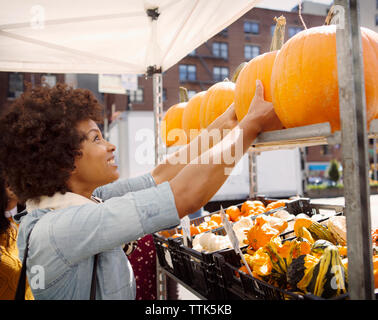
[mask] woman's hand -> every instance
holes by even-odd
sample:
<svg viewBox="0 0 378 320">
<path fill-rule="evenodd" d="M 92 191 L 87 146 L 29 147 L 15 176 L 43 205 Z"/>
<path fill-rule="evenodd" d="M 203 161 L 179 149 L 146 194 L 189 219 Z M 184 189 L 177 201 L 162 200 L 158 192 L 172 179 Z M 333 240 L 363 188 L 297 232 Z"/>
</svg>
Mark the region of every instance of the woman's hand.
<svg viewBox="0 0 378 320">
<path fill-rule="evenodd" d="M 254 121 L 258 126 L 259 132 L 266 131 L 278 130 L 283 129 L 282 123 L 279 119 L 276 114 L 272 103 L 264 100 L 264 88 L 262 83 L 260 80 L 256 80 L 256 88 L 255 95 L 251 103 L 250 107 L 246 116 L 245 117 L 250 121 Z"/>
</svg>

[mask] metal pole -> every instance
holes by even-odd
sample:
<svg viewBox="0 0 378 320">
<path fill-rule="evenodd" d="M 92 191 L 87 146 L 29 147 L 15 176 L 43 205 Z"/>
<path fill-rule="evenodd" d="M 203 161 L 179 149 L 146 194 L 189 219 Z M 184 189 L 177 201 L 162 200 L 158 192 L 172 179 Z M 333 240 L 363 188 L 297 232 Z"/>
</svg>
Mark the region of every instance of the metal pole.
<svg viewBox="0 0 378 320">
<path fill-rule="evenodd" d="M 158 165 L 162 161 L 163 155 L 162 149 L 161 130 L 161 125 L 163 113 L 163 102 L 162 93 L 163 89 L 162 80 L 162 73 L 154 73 L 152 77 L 153 81 L 153 97 L 154 119 L 155 143 L 155 165 Z"/>
<path fill-rule="evenodd" d="M 156 72 L 152 74 L 153 88 L 153 99 L 154 121 L 154 137 L 155 141 L 154 145 L 155 151 L 155 167 L 162 161 L 162 151 L 161 130 L 161 126 L 163 111 L 163 102 L 162 95 L 163 89 L 162 78 L 162 74 Z M 167 280 L 166 276 L 162 271 L 157 256 L 156 261 L 157 270 L 156 274 L 157 276 L 157 298 L 160 300 L 167 300 Z"/>
<path fill-rule="evenodd" d="M 348 256 L 348 292 L 351 299 L 374 299 L 374 288 L 372 258 L 372 250 L 370 204 L 370 195 L 368 161 L 368 149 L 367 145 L 365 87 L 364 82 L 358 4 L 357 0 L 335 0 L 338 21 L 336 35 L 337 61 L 341 126 L 344 178 L 345 211 L 347 228 Z"/>
</svg>

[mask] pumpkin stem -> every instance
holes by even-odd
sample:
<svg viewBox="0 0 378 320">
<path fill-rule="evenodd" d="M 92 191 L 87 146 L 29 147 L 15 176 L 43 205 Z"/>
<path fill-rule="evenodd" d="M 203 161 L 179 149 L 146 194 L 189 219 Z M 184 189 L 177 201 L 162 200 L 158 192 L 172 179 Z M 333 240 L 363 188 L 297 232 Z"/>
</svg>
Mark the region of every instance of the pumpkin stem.
<svg viewBox="0 0 378 320">
<path fill-rule="evenodd" d="M 189 101 L 188 97 L 188 93 L 186 88 L 184 87 L 179 87 L 180 101 L 180 103 L 184 102 L 188 102 Z"/>
<path fill-rule="evenodd" d="M 302 1 L 300 0 L 298 4 L 298 14 L 301 21 L 304 27 L 304 29 L 307 29 L 307 27 L 304 21 L 301 13 L 302 11 Z"/>
<path fill-rule="evenodd" d="M 231 79 L 232 82 L 236 83 L 238 77 L 241 71 L 247 63 L 248 62 L 242 62 L 235 70 Z"/>
<path fill-rule="evenodd" d="M 332 20 L 335 15 L 334 8 L 335 10 L 335 5 L 332 5 L 332 6 L 329 11 L 327 17 L 326 17 L 324 25 L 330 25 L 332 24 Z"/>
<path fill-rule="evenodd" d="M 286 19 L 282 14 L 279 18 L 274 17 L 274 22 L 275 20 L 276 24 L 271 44 L 270 49 L 270 51 L 274 51 L 279 50 L 281 49 L 284 43 Z"/>
</svg>

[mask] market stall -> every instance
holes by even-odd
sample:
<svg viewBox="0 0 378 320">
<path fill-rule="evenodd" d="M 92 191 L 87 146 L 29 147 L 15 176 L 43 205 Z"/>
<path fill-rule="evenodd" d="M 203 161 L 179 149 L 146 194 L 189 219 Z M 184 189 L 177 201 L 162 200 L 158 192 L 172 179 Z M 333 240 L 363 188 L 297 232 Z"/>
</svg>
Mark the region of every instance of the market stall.
<svg viewBox="0 0 378 320">
<path fill-rule="evenodd" d="M 99 1 L 40 1 L 38 5 L 29 0 L 8 2 L 1 0 L 0 25 L 0 70 L 20 72 L 77 73 L 128 73 L 145 74 L 153 77 L 155 122 L 155 162 L 159 163 L 163 151 L 160 141 L 160 124 L 162 116 L 162 73 L 205 41 L 215 35 L 254 7 L 258 1 L 235 0 L 231 1 L 206 0 L 202 1 Z M 341 130 L 333 132 L 328 123 L 261 134 L 252 147 L 255 151 L 267 148 L 281 148 L 329 143 L 341 143 L 343 147 L 345 194 L 346 205 L 343 211 L 346 217 L 348 244 L 348 294 L 351 299 L 374 299 L 372 248 L 367 160 L 367 138 L 377 136 L 376 123 L 372 122 L 369 133 L 366 129 L 365 114 L 364 83 L 362 75 L 362 62 L 358 15 L 358 1 L 346 0 L 336 0 L 339 12 L 334 16 L 343 27 L 336 29 L 341 125 Z M 169 241 L 165 245 L 173 253 L 172 260 L 176 263 L 179 256 L 175 255 L 176 241 Z M 163 269 L 164 274 L 172 277 L 190 289 L 194 289 L 173 273 Z M 339 207 L 333 207 L 334 213 L 339 213 Z M 202 298 L 209 297 L 194 290 Z M 310 207 L 311 211 L 324 208 Z M 306 202 L 301 202 L 301 210 Z"/>
<path fill-rule="evenodd" d="M 374 299 L 373 252 L 370 206 L 370 192 L 368 172 L 367 139 L 377 138 L 377 120 L 371 119 L 369 130 L 367 124 L 364 70 L 362 55 L 362 44 L 358 13 L 358 1 L 339 0 L 335 2 L 331 18 L 332 23 L 336 25 L 336 40 L 338 91 L 341 125 L 336 130 L 333 123 L 319 123 L 303 126 L 294 126 L 290 129 L 261 133 L 251 147 L 251 159 L 254 160 L 252 152 L 327 144 L 341 144 L 343 149 L 343 166 L 345 201 L 345 207 L 342 212 L 346 219 L 346 236 L 348 240 L 348 268 L 348 287 L 347 294 L 350 299 Z M 171 270 L 165 271 L 179 279 L 187 288 L 192 282 L 192 291 L 201 298 L 223 298 L 213 294 L 218 289 L 226 289 L 224 298 L 233 298 L 228 289 L 232 288 L 232 282 L 227 281 L 227 276 L 224 272 L 224 265 L 229 264 L 228 255 L 233 255 L 233 273 L 238 272 L 244 251 L 236 253 L 229 249 L 218 251 L 224 257 L 220 259 L 216 252 L 212 254 L 204 250 L 197 253 L 186 246 L 180 246 L 178 240 L 172 240 L 165 244 L 172 259 Z M 287 298 L 292 294 L 292 299 L 306 299 L 306 289 L 300 296 L 284 291 L 278 292 L 277 282 L 267 290 L 270 284 L 257 283 L 249 271 L 251 294 L 243 297 L 261 299 Z M 202 283 L 208 283 L 205 289 L 198 286 L 193 278 L 184 279 L 182 260 L 186 261 L 187 273 L 199 275 L 201 268 L 203 273 Z M 215 229 L 211 238 L 227 235 L 232 238 L 223 225 L 221 229 Z M 327 208 L 309 207 L 306 212 L 304 203 L 300 211 L 311 216 L 314 211 Z M 279 255 L 269 257 L 274 268 Z M 192 227 L 200 227 L 204 221 L 193 221 Z M 322 297 L 331 297 L 342 296 L 341 292 L 335 295 L 325 293 Z M 239 299 L 243 299 L 241 292 L 231 290 Z M 339 207 L 328 208 L 334 211 L 334 217 L 339 213 Z M 251 198 L 252 201 L 268 201 L 269 199 L 261 199 Z M 311 281 L 321 281 L 315 275 Z M 243 290 L 248 285 L 241 280 Z M 240 204 L 239 209 L 233 209 L 241 211 L 244 204 Z M 173 238 L 181 238 L 177 232 Z M 299 214 L 288 210 L 289 214 Z M 211 222 L 212 215 L 206 218 Z M 271 244 L 267 251 L 272 252 Z M 316 240 L 317 235 L 310 232 Z M 334 265 L 330 269 L 341 267 Z M 323 281 L 332 281 L 332 277 Z M 320 239 L 327 239 L 324 234 Z M 167 263 L 162 257 L 162 264 Z M 338 285 L 343 280 L 337 279 Z M 252 165 L 252 171 L 252 182 L 254 169 Z M 244 274 L 238 276 L 243 280 Z M 237 220 L 230 220 L 236 224 Z M 334 244 L 341 244 L 334 240 Z M 256 196 L 252 191 L 251 196 Z"/>
</svg>

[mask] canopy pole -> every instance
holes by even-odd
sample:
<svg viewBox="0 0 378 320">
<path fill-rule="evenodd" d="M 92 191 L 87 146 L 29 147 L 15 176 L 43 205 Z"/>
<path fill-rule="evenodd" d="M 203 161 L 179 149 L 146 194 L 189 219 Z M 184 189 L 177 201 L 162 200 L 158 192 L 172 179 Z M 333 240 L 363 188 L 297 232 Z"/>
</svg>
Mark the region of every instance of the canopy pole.
<svg viewBox="0 0 378 320">
<path fill-rule="evenodd" d="M 372 258 L 371 222 L 370 207 L 370 189 L 369 182 L 367 137 L 366 122 L 366 111 L 365 90 L 359 17 L 358 0 L 335 0 L 335 7 L 336 14 L 333 19 L 337 24 L 336 37 L 337 59 L 341 129 L 345 207 L 347 230 L 348 258 L 348 292 L 351 299 L 374 300 L 374 284 Z"/>
</svg>

